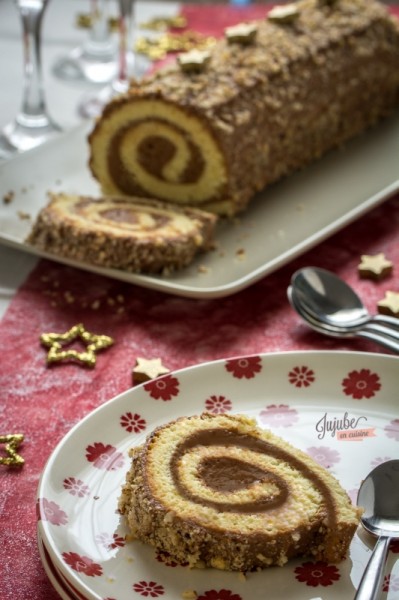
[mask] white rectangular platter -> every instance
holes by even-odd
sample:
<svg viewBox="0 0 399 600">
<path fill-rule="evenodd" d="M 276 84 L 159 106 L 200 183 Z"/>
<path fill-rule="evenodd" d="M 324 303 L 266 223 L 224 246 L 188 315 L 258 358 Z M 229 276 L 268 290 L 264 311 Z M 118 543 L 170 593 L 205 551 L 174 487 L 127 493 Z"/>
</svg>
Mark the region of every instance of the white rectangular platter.
<svg viewBox="0 0 399 600">
<path fill-rule="evenodd" d="M 37 148 L 0 165 L 0 192 L 3 198 L 12 191 L 12 202 L 0 202 L 0 243 L 66 264 L 145 287 L 181 296 L 197 298 L 213 298 L 227 296 L 247 287 L 306 251 L 393 195 L 399 188 L 399 113 L 391 118 L 305 169 L 266 189 L 255 198 L 246 212 L 233 220 L 221 220 L 216 233 L 217 249 L 201 256 L 188 268 L 168 276 L 150 276 L 128 273 L 120 270 L 104 269 L 39 252 L 24 241 L 38 212 L 48 201 L 48 191 L 84 194 L 100 194 L 99 187 L 89 173 L 87 136 L 92 124 L 84 124 Z"/>
</svg>

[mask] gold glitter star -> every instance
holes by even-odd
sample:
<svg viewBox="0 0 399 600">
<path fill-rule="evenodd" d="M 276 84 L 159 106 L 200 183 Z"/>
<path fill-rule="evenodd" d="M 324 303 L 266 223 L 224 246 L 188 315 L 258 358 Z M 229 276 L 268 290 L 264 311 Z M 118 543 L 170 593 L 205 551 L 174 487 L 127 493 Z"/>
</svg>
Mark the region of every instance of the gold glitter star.
<svg viewBox="0 0 399 600">
<path fill-rule="evenodd" d="M 160 358 L 151 359 L 147 359 L 139 357 L 136 360 L 136 365 L 132 371 L 133 381 L 134 384 L 141 383 L 157 377 L 161 375 L 169 373 L 169 369 L 164 366 Z"/>
<path fill-rule="evenodd" d="M 391 274 L 393 267 L 393 263 L 385 257 L 384 253 L 380 253 L 375 255 L 361 255 L 361 262 L 358 267 L 358 271 L 361 278 L 367 278 L 372 279 L 379 280 Z"/>
<path fill-rule="evenodd" d="M 379 313 L 388 315 L 396 317 L 399 317 L 399 293 L 390 291 L 386 291 L 384 300 L 379 301 L 377 305 Z"/>
<path fill-rule="evenodd" d="M 113 344 L 113 340 L 110 336 L 92 334 L 86 330 L 82 324 L 77 324 L 65 333 L 45 333 L 41 335 L 40 340 L 43 345 L 50 348 L 47 357 L 47 363 L 49 364 L 66 360 L 75 360 L 89 367 L 94 367 L 96 362 L 96 352 L 106 348 Z M 63 349 L 68 345 L 77 340 L 79 340 L 86 344 L 86 351 L 80 352 L 73 349 Z"/>
<path fill-rule="evenodd" d="M 24 435 L 20 433 L 16 434 L 12 434 L 0 435 L 0 443 L 5 445 L 6 457 L 0 457 L 0 464 L 8 466 L 22 466 L 25 461 L 16 451 L 24 439 Z"/>
</svg>

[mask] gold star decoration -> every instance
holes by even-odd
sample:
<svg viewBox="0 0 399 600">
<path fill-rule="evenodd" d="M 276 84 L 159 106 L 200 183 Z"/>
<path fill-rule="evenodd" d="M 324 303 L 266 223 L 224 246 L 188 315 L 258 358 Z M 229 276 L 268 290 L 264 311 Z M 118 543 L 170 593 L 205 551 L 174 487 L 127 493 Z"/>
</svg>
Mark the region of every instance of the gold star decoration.
<svg viewBox="0 0 399 600">
<path fill-rule="evenodd" d="M 399 317 L 399 292 L 387 291 L 385 294 L 385 298 L 377 303 L 378 311 L 380 314 L 384 314 L 396 317 Z"/>
<path fill-rule="evenodd" d="M 191 50 L 191 51 L 183 53 L 179 55 L 177 60 L 180 67 L 182 71 L 187 72 L 199 72 L 204 71 L 211 58 L 210 52 L 205 50 L 201 51 L 196 49 Z"/>
<path fill-rule="evenodd" d="M 57 362 L 72 360 L 89 367 L 94 367 L 96 362 L 96 352 L 100 351 L 112 345 L 114 340 L 110 337 L 105 335 L 98 335 L 88 332 L 82 323 L 74 326 L 68 331 L 64 333 L 45 333 L 40 336 L 40 340 L 43 345 L 49 348 L 47 356 L 47 363 L 50 364 Z M 86 351 L 80 352 L 74 349 L 64 348 L 77 340 L 83 342 L 86 346 Z"/>
<path fill-rule="evenodd" d="M 375 255 L 361 255 L 361 261 L 358 267 L 358 271 L 361 278 L 366 278 L 370 279 L 379 280 L 384 278 L 391 274 L 393 269 L 393 263 L 385 257 L 384 253 L 379 253 Z"/>
<path fill-rule="evenodd" d="M 255 40 L 257 32 L 257 28 L 256 24 L 252 23 L 241 23 L 235 26 L 227 27 L 225 30 L 225 36 L 229 44 L 230 43 L 237 43 L 245 45 L 251 43 Z"/>
<path fill-rule="evenodd" d="M 216 43 L 216 38 L 202 35 L 194 31 L 187 30 L 181 33 L 166 32 L 156 37 L 139 37 L 135 44 L 135 51 L 140 54 L 147 56 L 151 60 L 159 60 L 170 54 L 181 52 L 187 52 L 194 49 L 199 50 L 205 50 L 210 48 Z"/>
<path fill-rule="evenodd" d="M 136 384 L 145 382 L 170 372 L 162 363 L 161 358 L 147 359 L 140 357 L 136 358 L 136 365 L 132 371 L 133 383 Z"/>
<path fill-rule="evenodd" d="M 24 435 L 20 433 L 12 434 L 0 435 L 0 444 L 5 444 L 5 448 L 6 456 L 0 457 L 0 464 L 8 466 L 22 466 L 25 462 L 23 458 L 16 452 L 18 448 L 23 441 Z"/>
<path fill-rule="evenodd" d="M 291 4 L 279 5 L 275 6 L 268 12 L 267 17 L 268 20 L 273 22 L 280 23 L 290 23 L 294 21 L 298 18 L 299 14 L 299 10 L 295 3 L 289 3 Z"/>
</svg>

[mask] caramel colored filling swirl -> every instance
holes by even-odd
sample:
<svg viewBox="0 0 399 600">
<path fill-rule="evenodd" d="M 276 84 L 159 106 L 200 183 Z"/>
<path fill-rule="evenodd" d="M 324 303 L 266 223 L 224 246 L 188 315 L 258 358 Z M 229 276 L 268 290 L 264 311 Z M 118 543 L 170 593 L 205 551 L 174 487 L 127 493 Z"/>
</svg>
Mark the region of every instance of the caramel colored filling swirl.
<svg viewBox="0 0 399 600">
<path fill-rule="evenodd" d="M 118 105 L 98 127 L 92 139 L 93 154 L 92 166 L 100 181 L 105 193 L 110 194 L 143 195 L 182 204 L 200 204 L 222 196 L 227 182 L 225 160 L 218 143 L 212 133 L 198 117 L 163 101 L 155 100 L 137 100 Z"/>
<path fill-rule="evenodd" d="M 181 496 L 191 502 L 226 512 L 245 513 L 260 513 L 282 507 L 290 496 L 290 487 L 284 479 L 274 471 L 254 465 L 244 459 L 228 456 L 228 452 L 231 447 L 266 455 L 285 462 L 313 484 L 321 494 L 329 522 L 333 523 L 335 519 L 334 503 L 328 487 L 323 480 L 299 459 L 285 450 L 259 438 L 227 429 L 210 429 L 196 432 L 177 446 L 171 458 L 170 467 L 174 485 Z M 198 466 L 196 476 L 200 484 L 217 492 L 226 494 L 223 501 L 210 499 L 196 493 L 186 485 L 181 476 L 181 466 L 187 454 L 200 448 L 224 447 L 227 455 L 213 457 L 209 454 L 201 459 Z M 230 494 L 244 489 L 248 490 L 256 485 L 260 489 L 267 489 L 268 493 L 256 493 L 255 498 L 238 503 L 229 501 Z"/>
</svg>

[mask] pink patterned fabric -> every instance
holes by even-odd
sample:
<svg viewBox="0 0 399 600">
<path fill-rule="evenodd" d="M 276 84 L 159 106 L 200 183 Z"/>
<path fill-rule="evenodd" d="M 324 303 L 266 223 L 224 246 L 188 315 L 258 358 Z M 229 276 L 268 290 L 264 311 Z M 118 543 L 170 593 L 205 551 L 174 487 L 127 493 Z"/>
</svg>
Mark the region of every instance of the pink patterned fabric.
<svg viewBox="0 0 399 600">
<path fill-rule="evenodd" d="M 41 261 L 18 292 L 0 325 L 1 352 L 0 373 L 1 407 L 1 433 L 24 432 L 25 438 L 20 450 L 26 462 L 21 470 L 0 466 L 0 548 L 1 558 L 0 597 L 5 600 L 56 600 L 59 596 L 53 589 L 42 567 L 37 549 L 35 499 L 39 476 L 53 449 L 74 424 L 96 407 L 132 385 L 131 372 L 137 357 L 158 358 L 171 370 L 219 358 L 232 358 L 227 367 L 239 377 L 250 377 L 257 373 L 258 364 L 241 364 L 237 357 L 265 352 L 314 349 L 327 350 L 384 351 L 370 342 L 359 340 L 340 340 L 324 337 L 309 330 L 290 307 L 286 297 L 286 290 L 293 272 L 304 266 L 315 265 L 334 271 L 354 287 L 373 313 L 386 290 L 399 291 L 399 196 L 388 201 L 301 257 L 247 289 L 231 297 L 213 300 L 198 300 L 179 298 L 125 284 L 47 261 Z M 46 368 L 46 352 L 39 342 L 40 333 L 49 332 L 64 332 L 77 323 L 83 323 L 90 332 L 112 336 L 115 342 L 112 347 L 99 354 L 95 368 L 89 369 L 73 364 L 58 364 Z M 187 6 L 184 10 L 190 26 L 206 33 L 216 33 L 228 24 L 262 15 L 263 6 L 242 9 L 211 5 L 213 15 L 210 21 L 203 7 Z M 357 268 L 361 254 L 375 254 L 382 251 L 395 265 L 393 275 L 380 282 L 358 279 Z M 120 469 L 122 459 L 111 446 L 100 447 L 94 440 L 87 448 L 87 459 L 100 469 Z M 298 570 L 297 578 L 313 585 L 329 586 L 336 578 L 336 572 L 321 563 L 310 563 Z M 149 394 L 161 403 L 166 402 L 176 394 L 178 383 L 172 374 L 155 383 L 148 383 Z M 281 426 L 297 417 L 282 406 L 270 406 L 264 413 L 265 422 L 280 419 Z M 367 395 L 379 382 L 369 379 L 369 389 L 360 390 L 356 387 L 359 374 L 354 373 L 343 385 L 348 396 Z M 98 566 L 86 558 L 67 554 L 65 560 L 93 576 L 98 575 Z M 54 503 L 42 505 L 42 513 L 55 523 L 63 523 L 66 517 Z M 122 426 L 129 431 L 146 426 L 137 414 L 127 413 L 121 417 Z M 138 581 L 135 590 L 153 597 L 162 595 L 162 589 L 152 582 Z M 87 493 L 83 482 L 70 477 L 64 481 L 65 489 L 78 496 Z M 307 386 L 313 373 L 294 372 L 292 376 L 292 386 Z M 223 412 L 229 404 L 229 398 L 213 397 L 208 400 L 214 412 Z M 213 593 L 207 592 L 207 600 L 213 598 L 234 600 L 226 590 Z M 398 423 L 392 423 L 391 437 L 398 436 Z M 119 540 L 104 540 L 109 545 Z"/>
</svg>

